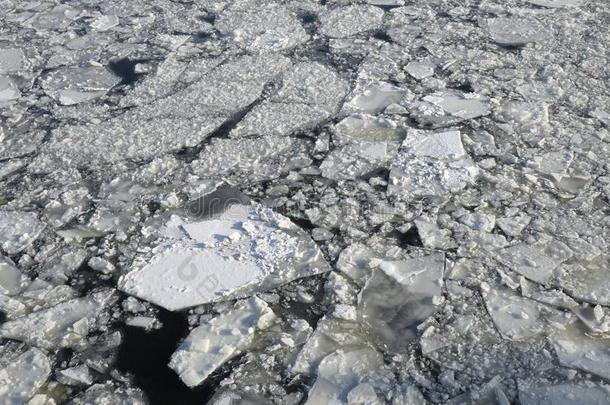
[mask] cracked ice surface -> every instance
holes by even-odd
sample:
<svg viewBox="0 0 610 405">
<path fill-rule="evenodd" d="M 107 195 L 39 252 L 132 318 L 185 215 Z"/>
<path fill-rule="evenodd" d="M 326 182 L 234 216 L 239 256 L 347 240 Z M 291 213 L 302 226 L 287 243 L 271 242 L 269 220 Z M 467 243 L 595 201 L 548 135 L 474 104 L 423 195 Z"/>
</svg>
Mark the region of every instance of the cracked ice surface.
<svg viewBox="0 0 610 405">
<path fill-rule="evenodd" d="M 610 94 L 608 88 L 609 3 L 604 0 L 497 0 L 448 2 L 443 0 L 148 0 L 118 1 L 0 0 L 0 402 L 14 404 L 363 404 L 607 404 L 610 365 Z"/>
</svg>

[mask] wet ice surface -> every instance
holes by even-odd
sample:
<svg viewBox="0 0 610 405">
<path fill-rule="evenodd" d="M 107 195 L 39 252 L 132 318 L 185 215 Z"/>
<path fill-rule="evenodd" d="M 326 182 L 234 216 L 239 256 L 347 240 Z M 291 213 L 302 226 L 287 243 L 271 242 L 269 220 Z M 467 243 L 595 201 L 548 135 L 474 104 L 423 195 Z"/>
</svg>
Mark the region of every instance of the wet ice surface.
<svg viewBox="0 0 610 405">
<path fill-rule="evenodd" d="M 610 400 L 610 176 L 607 1 L 523 0 L 468 2 L 380 0 L 354 1 L 223 1 L 73 2 L 3 0 L 0 11 L 0 402 L 11 404 L 263 404 L 607 404 Z"/>
</svg>

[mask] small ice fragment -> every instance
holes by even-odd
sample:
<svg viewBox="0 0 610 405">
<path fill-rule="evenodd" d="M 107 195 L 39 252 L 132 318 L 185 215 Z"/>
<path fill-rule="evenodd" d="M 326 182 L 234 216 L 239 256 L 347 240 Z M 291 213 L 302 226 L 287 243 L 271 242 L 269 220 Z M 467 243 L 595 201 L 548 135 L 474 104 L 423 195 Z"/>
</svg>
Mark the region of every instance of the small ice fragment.
<svg viewBox="0 0 610 405">
<path fill-rule="evenodd" d="M 421 80 L 434 75 L 434 67 L 431 63 L 415 61 L 411 61 L 406 65 L 406 69 L 409 74 L 414 78 L 418 80 Z"/>
<path fill-rule="evenodd" d="M 255 331 L 267 329 L 273 322 L 276 316 L 265 302 L 258 298 L 254 297 L 239 302 L 232 308 L 213 318 L 206 323 L 192 330 L 172 356 L 169 367 L 173 369 L 187 386 L 194 387 L 200 384 L 215 370 L 227 361 L 247 349 L 255 337 Z"/>
<path fill-rule="evenodd" d="M 92 385 L 93 379 L 89 369 L 86 365 L 83 364 L 78 366 L 72 367 L 58 371 L 56 375 L 59 381 L 64 384 L 69 385 L 75 386 L 82 385 Z"/>
</svg>

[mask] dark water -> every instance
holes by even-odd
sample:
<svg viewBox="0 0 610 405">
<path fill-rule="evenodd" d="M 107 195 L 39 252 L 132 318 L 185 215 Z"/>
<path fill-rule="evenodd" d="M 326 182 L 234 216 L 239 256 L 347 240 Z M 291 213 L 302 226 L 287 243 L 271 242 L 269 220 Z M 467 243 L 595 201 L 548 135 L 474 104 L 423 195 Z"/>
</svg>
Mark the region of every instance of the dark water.
<svg viewBox="0 0 610 405">
<path fill-rule="evenodd" d="M 175 372 L 168 367 L 169 360 L 182 338 L 188 334 L 188 325 L 185 315 L 181 313 L 175 313 L 159 309 L 159 319 L 164 326 L 160 329 L 147 332 L 142 328 L 124 326 L 123 333 L 124 333 L 123 342 L 119 350 L 117 362 L 117 367 L 120 371 L 131 373 L 134 378 L 134 384 L 144 391 L 151 405 L 203 405 L 211 398 L 218 383 L 224 376 L 214 377 L 196 389 L 191 389 L 184 385 Z"/>
</svg>

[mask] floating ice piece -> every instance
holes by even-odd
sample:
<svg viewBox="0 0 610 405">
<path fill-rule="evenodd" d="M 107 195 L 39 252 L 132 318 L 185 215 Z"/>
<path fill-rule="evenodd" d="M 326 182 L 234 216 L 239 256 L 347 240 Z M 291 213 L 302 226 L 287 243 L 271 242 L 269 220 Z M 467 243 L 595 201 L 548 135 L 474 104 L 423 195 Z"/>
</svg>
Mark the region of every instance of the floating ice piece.
<svg viewBox="0 0 610 405">
<path fill-rule="evenodd" d="M 4 76 L 0 76 L 0 108 L 3 104 L 19 99 L 21 95 L 21 93 L 19 89 L 12 79 L 9 77 Z"/>
<path fill-rule="evenodd" d="M 524 45 L 531 42 L 538 42 L 543 41 L 549 38 L 551 34 L 541 23 L 535 20 L 522 18 L 512 17 L 506 18 L 503 17 L 499 18 L 493 18 L 487 20 L 488 31 L 493 41 L 502 45 L 513 46 Z"/>
<path fill-rule="evenodd" d="M 125 159 L 142 159 L 151 158 L 167 152 L 185 147 L 194 147 L 233 116 L 255 102 L 260 96 L 268 82 L 285 70 L 290 60 L 278 55 L 261 55 L 240 57 L 222 64 L 211 70 L 198 81 L 183 90 L 145 105 L 130 110 L 116 117 L 102 123 L 61 127 L 54 131 L 45 151 L 45 157 L 73 164 L 89 164 L 113 162 Z"/>
<path fill-rule="evenodd" d="M 36 348 L 32 348 L 18 357 L 6 367 L 0 371 L 0 403 L 7 404 L 25 404 L 47 380 L 51 371 L 51 363 L 48 358 L 43 352 Z"/>
<path fill-rule="evenodd" d="M 499 405 L 510 405 L 509 401 L 502 389 L 502 382 L 501 377 L 497 376 L 493 378 L 479 389 L 468 392 L 453 398 L 446 402 L 445 405 L 461 405 L 465 404 L 472 405 L 488 405 L 492 404 Z"/>
<path fill-rule="evenodd" d="M 433 127 L 442 127 L 457 123 L 464 120 L 476 118 L 487 115 L 491 112 L 490 102 L 488 98 L 472 93 L 464 94 L 460 92 L 452 90 L 446 90 L 425 96 L 420 100 L 411 103 L 411 115 L 422 124 L 429 125 Z"/>
<path fill-rule="evenodd" d="M 378 374 L 383 366 L 383 356 L 378 352 L 368 347 L 356 350 L 339 350 L 325 357 L 318 366 L 316 380 L 308 394 L 306 405 L 347 404 L 350 397 L 353 400 L 365 394 L 373 402 L 364 402 L 374 404 L 379 402 L 374 390 L 375 380 L 383 378 L 383 374 Z M 348 402 L 352 404 L 361 402 Z"/>
<path fill-rule="evenodd" d="M 565 290 L 574 298 L 593 303 L 610 306 L 610 272 L 608 271 L 610 264 L 610 256 L 606 255 L 600 255 L 591 261 L 572 264 L 563 266 L 557 277 L 558 286 Z"/>
<path fill-rule="evenodd" d="M 606 339 L 590 337 L 582 331 L 578 324 L 567 325 L 565 330 L 558 331 L 550 337 L 561 366 L 580 369 L 586 372 L 592 373 L 606 379 L 610 379 L 610 339 Z"/>
<path fill-rule="evenodd" d="M 404 145 L 404 151 L 418 157 L 429 157 L 439 159 L 455 159 L 463 157 L 466 154 L 462 144 L 460 131 L 451 131 L 439 133 L 428 134 L 422 131 L 411 131 Z"/>
<path fill-rule="evenodd" d="M 25 287 L 26 283 L 25 284 L 26 279 L 15 265 L 10 259 L 0 255 L 0 295 L 13 295 L 19 292 Z"/>
<path fill-rule="evenodd" d="M 522 213 L 513 217 L 508 217 L 498 218 L 496 222 L 499 228 L 507 235 L 515 237 L 520 235 L 523 230 L 531 222 L 531 217 L 527 215 Z"/>
<path fill-rule="evenodd" d="M 240 46 L 250 51 L 279 51 L 289 49 L 307 41 L 309 37 L 295 15 L 282 5 L 273 3 L 265 5 L 257 4 L 252 1 L 250 6 L 238 3 L 234 7 L 229 7 L 221 13 L 215 22 L 215 28 L 225 35 L 231 35 L 234 41 Z M 252 7 L 256 7 L 256 12 L 252 12 Z"/>
<path fill-rule="evenodd" d="M 493 288 L 485 293 L 484 297 L 488 311 L 497 329 L 504 338 L 515 341 L 526 340 L 544 333 L 548 327 L 542 312 L 550 313 L 552 309 L 539 302 L 522 297 L 506 289 L 495 289 Z"/>
<path fill-rule="evenodd" d="M 360 91 L 357 87 L 354 97 L 343 106 L 343 110 L 348 113 L 353 112 L 357 112 L 373 114 L 377 114 L 382 112 L 389 106 L 393 104 L 399 103 L 405 94 L 405 90 L 386 82 L 382 82 L 377 84 L 371 84 Z"/>
<path fill-rule="evenodd" d="M 474 182 L 479 173 L 479 169 L 465 153 L 461 141 L 460 133 L 456 131 L 437 133 L 421 130 L 409 130 L 403 144 L 402 149 L 391 168 L 388 193 L 406 199 L 426 197 L 441 197 L 446 194 L 458 192 Z"/>
<path fill-rule="evenodd" d="M 46 93 L 62 105 L 71 105 L 83 102 L 102 96 L 110 89 L 120 82 L 121 78 L 115 75 L 105 68 L 93 66 L 86 67 L 66 67 L 53 70 L 42 79 L 42 86 Z"/>
<path fill-rule="evenodd" d="M 97 18 L 91 23 L 91 27 L 96 31 L 101 32 L 109 30 L 119 25 L 119 18 L 115 15 L 102 15 Z"/>
<path fill-rule="evenodd" d="M 314 62 L 306 62 L 297 64 L 284 74 L 281 88 L 267 100 L 250 111 L 231 133 L 231 136 L 268 135 L 287 135 L 293 132 L 310 128 L 325 120 L 335 113 L 348 90 L 348 83 L 333 70 L 321 64 Z"/>
<path fill-rule="evenodd" d="M 89 369 L 86 365 L 83 364 L 78 366 L 72 367 L 65 369 L 56 372 L 56 378 L 63 384 L 75 386 L 82 385 L 86 385 L 88 386 L 92 384 L 93 380 L 92 376 Z"/>
<path fill-rule="evenodd" d="M 514 271 L 530 279 L 539 283 L 545 284 L 551 279 L 554 270 L 560 263 L 545 253 L 545 246 L 531 246 L 524 244 L 519 244 L 504 249 L 494 256 L 499 262 L 510 268 Z"/>
<path fill-rule="evenodd" d="M 380 8 L 367 5 L 353 5 L 345 7 L 337 7 L 321 14 L 320 19 L 321 26 L 320 33 L 327 36 L 335 38 L 346 38 L 360 33 L 378 28 L 381 26 L 384 13 Z"/>
<path fill-rule="evenodd" d="M 364 286 L 359 298 L 359 306 L 362 319 L 371 326 L 372 333 L 378 336 L 382 343 L 393 350 L 397 351 L 416 336 L 416 327 L 427 318 L 436 312 L 438 308 L 434 303 L 434 298 L 442 295 L 442 288 L 445 265 L 444 255 L 439 253 L 423 257 L 409 259 L 402 261 L 382 261 L 378 268 Z"/>
<path fill-rule="evenodd" d="M 582 4 L 584 0 L 527 0 L 527 2 L 535 5 L 540 6 L 552 8 L 559 8 L 576 7 Z"/>
<path fill-rule="evenodd" d="M 210 374 L 227 361 L 244 351 L 252 344 L 256 331 L 267 329 L 275 319 L 275 315 L 265 302 L 255 297 L 240 301 L 232 308 L 213 318 L 204 324 L 193 329 L 172 356 L 169 367 L 173 369 L 187 386 L 194 387 L 202 383 Z"/>
<path fill-rule="evenodd" d="M 132 271 L 120 279 L 119 288 L 127 293 L 154 303 L 170 310 L 179 310 L 210 302 L 248 296 L 255 292 L 267 290 L 296 279 L 329 271 L 330 267 L 317 246 L 305 232 L 281 215 L 258 206 L 236 204 L 229 207 L 217 217 L 198 222 L 185 221 L 181 226 L 188 236 L 158 247 L 151 260 L 142 262 Z M 219 206 L 225 203 L 219 200 Z"/>
<path fill-rule="evenodd" d="M 278 177 L 282 174 L 299 167 L 298 157 L 306 157 L 306 141 L 282 136 L 278 137 L 267 136 L 263 137 L 254 137 L 231 139 L 215 139 L 201 152 L 201 158 L 193 163 L 193 169 L 202 176 L 220 178 L 231 175 L 238 175 L 241 179 L 245 177 L 254 181 L 268 180 Z"/>
<path fill-rule="evenodd" d="M 40 221 L 35 213 L 31 212 L 10 211 L 0 210 L 0 248 L 10 255 L 17 254 L 32 244 L 39 236 L 46 226 Z"/>
<path fill-rule="evenodd" d="M 583 404 L 592 405 L 605 405 L 610 403 L 610 386 L 602 384 L 598 384 L 588 381 L 558 384 L 554 385 L 540 381 L 519 381 L 518 385 L 519 393 L 519 400 L 522 405 L 579 405 Z"/>
<path fill-rule="evenodd" d="M 136 388 L 129 388 L 119 387 L 111 382 L 109 382 L 102 384 L 96 384 L 90 387 L 84 392 L 72 399 L 70 403 L 72 405 L 105 405 L 109 404 L 118 405 L 145 405 L 149 402 L 145 398 L 143 392 Z"/>
<path fill-rule="evenodd" d="M 365 114 L 352 114 L 339 122 L 333 129 L 333 139 L 336 144 L 343 144 L 356 141 L 382 142 L 399 143 L 404 139 L 404 129 L 397 125 L 394 121 Z"/>
<path fill-rule="evenodd" d="M 434 75 L 434 64 L 428 62 L 412 61 L 407 64 L 405 68 L 408 73 L 414 78 L 418 80 L 421 80 Z"/>
<path fill-rule="evenodd" d="M 58 304 L 50 308 L 41 310 L 4 323 L 0 327 L 0 336 L 21 341 L 47 349 L 51 349 L 67 347 L 74 347 L 81 343 L 82 339 L 86 338 L 89 332 L 90 322 L 94 321 L 96 315 L 100 313 L 100 309 L 112 298 L 112 291 L 100 291 L 89 297 L 75 299 Z"/>
<path fill-rule="evenodd" d="M 21 49 L 17 48 L 0 48 L 0 75 L 11 74 L 16 74 L 20 73 L 23 69 L 25 65 L 26 59 L 25 55 Z"/>
<path fill-rule="evenodd" d="M 367 0 L 367 3 L 372 5 L 381 6 L 400 6 L 404 5 L 404 0 Z"/>
</svg>

